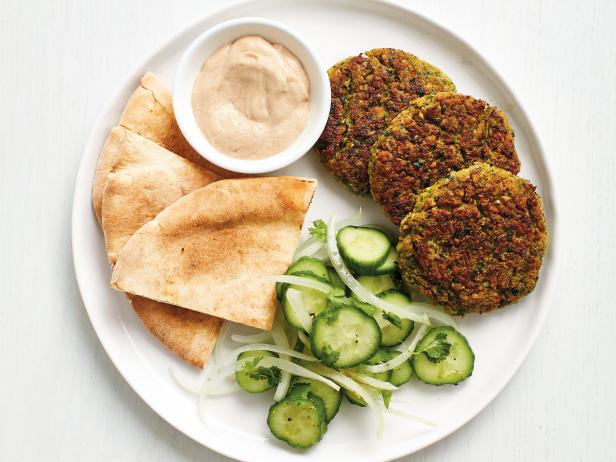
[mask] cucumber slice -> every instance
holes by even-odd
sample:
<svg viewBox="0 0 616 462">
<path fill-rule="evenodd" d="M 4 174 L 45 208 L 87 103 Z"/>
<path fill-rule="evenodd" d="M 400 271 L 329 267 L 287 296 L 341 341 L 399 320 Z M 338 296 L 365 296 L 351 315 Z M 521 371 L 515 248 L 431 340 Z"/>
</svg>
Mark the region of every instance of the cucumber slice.
<svg viewBox="0 0 616 462">
<path fill-rule="evenodd" d="M 327 266 L 327 269 L 331 285 L 335 288 L 346 289 L 346 285 L 345 284 L 337 273 L 335 269 L 331 266 Z"/>
<path fill-rule="evenodd" d="M 298 329 L 303 329 L 302 323 L 297 318 L 287 296 L 287 289 L 292 288 L 300 292 L 302 304 L 312 319 L 327 307 L 328 300 L 327 295 L 319 291 L 306 287 L 295 285 L 287 285 L 284 290 L 282 305 L 284 315 L 288 323 L 292 326 Z M 300 272 L 295 274 L 308 278 L 318 280 L 320 279 L 309 273 Z"/>
<path fill-rule="evenodd" d="M 235 375 L 237 383 L 246 391 L 250 393 L 259 393 L 264 392 L 275 386 L 269 382 L 265 376 L 261 378 L 257 379 L 250 377 L 250 373 L 257 370 L 250 367 L 250 361 L 242 366 L 236 365 L 236 371 Z M 277 357 L 277 355 L 269 351 L 255 350 L 241 353 L 238 357 L 238 361 L 242 359 L 255 357 Z M 260 367 L 257 363 L 256 368 Z"/>
<path fill-rule="evenodd" d="M 408 360 L 393 369 L 392 374 L 389 380 L 392 384 L 396 386 L 400 386 L 408 382 L 411 378 L 413 373 L 411 364 Z M 399 354 L 396 350 L 396 356 Z"/>
<path fill-rule="evenodd" d="M 398 286 L 396 282 L 392 276 L 388 274 L 384 275 L 378 275 L 374 276 L 366 275 L 359 276 L 357 279 L 359 283 L 373 294 L 375 295 L 390 289 L 396 289 Z M 353 296 L 357 298 L 354 294 Z"/>
<path fill-rule="evenodd" d="M 348 226 L 339 230 L 337 234 L 337 243 L 341 254 L 346 263 L 353 269 L 360 273 L 375 271 L 386 259 L 392 246 L 386 234 L 380 230 L 364 227 Z"/>
<path fill-rule="evenodd" d="M 412 369 L 410 361 L 406 361 L 395 368 L 391 371 L 392 373 L 389 379 L 389 382 L 396 386 L 400 386 L 409 381 L 412 376 Z M 400 354 L 399 351 L 387 348 L 384 348 L 379 350 L 382 356 L 380 357 L 381 361 L 379 362 L 385 362 L 390 360 L 394 358 Z"/>
<path fill-rule="evenodd" d="M 398 345 L 404 341 L 411 333 L 414 327 L 414 321 L 407 319 L 400 319 L 400 327 L 390 323 L 381 328 L 382 334 L 381 346 L 393 346 Z M 394 289 L 379 293 L 378 297 L 393 304 L 402 306 L 407 304 L 411 301 L 409 297 L 403 293 Z"/>
<path fill-rule="evenodd" d="M 301 272 L 304 273 L 310 273 L 324 282 L 331 282 L 327 268 L 323 261 L 313 257 L 308 256 L 304 256 L 295 261 L 287 270 L 286 274 L 293 275 Z"/>
<path fill-rule="evenodd" d="M 295 261 L 287 270 L 285 274 L 290 275 L 306 275 L 310 274 L 320 281 L 330 283 L 330 278 L 328 270 L 324 263 L 319 259 L 307 256 L 304 256 Z M 278 300 L 282 300 L 287 284 L 276 282 L 276 295 Z"/>
<path fill-rule="evenodd" d="M 379 364 L 386 361 L 390 359 L 388 355 L 388 350 L 380 348 L 375 354 L 364 363 L 370 365 L 374 365 Z M 345 395 L 349 401 L 353 404 L 364 407 L 367 405 L 363 399 L 353 392 L 345 389 L 344 391 Z M 391 370 L 378 373 L 372 373 L 364 374 L 370 376 L 378 380 L 385 381 L 390 381 L 390 380 L 394 371 Z"/>
<path fill-rule="evenodd" d="M 379 275 L 395 273 L 398 268 L 397 262 L 398 258 L 398 254 L 396 248 L 392 246 L 387 257 L 383 263 L 378 267 L 374 270 L 373 275 Z"/>
<path fill-rule="evenodd" d="M 337 391 L 325 384 L 321 382 L 307 378 L 294 376 L 291 383 L 291 387 L 294 387 L 296 384 L 301 383 L 310 385 L 310 389 L 311 393 L 320 398 L 325 406 L 326 418 L 326 422 L 329 423 L 338 412 L 342 399 L 342 391 Z"/>
<path fill-rule="evenodd" d="M 361 310 L 351 306 L 345 305 L 340 307 L 327 309 L 317 316 L 313 323 L 311 335 L 311 345 L 313 353 L 324 363 L 336 368 L 351 367 L 362 363 L 374 355 L 378 348 L 381 341 L 381 331 L 374 318 L 368 315 Z"/>
<path fill-rule="evenodd" d="M 436 385 L 451 384 L 457 384 L 471 376 L 474 368 L 474 354 L 468 343 L 467 339 L 463 335 L 453 328 L 448 326 L 444 326 L 431 329 L 417 345 L 412 361 L 413 368 L 418 379 L 428 384 Z M 447 357 L 437 362 L 436 360 L 428 356 L 425 349 L 434 342 L 439 334 L 446 337 L 443 339 L 451 345 L 450 351 Z"/>
<path fill-rule="evenodd" d="M 273 435 L 293 447 L 300 448 L 308 448 L 320 441 L 327 430 L 325 406 L 320 398 L 310 392 L 310 385 L 299 384 L 294 387 L 287 397 L 271 406 L 268 414 L 267 423 Z"/>
</svg>

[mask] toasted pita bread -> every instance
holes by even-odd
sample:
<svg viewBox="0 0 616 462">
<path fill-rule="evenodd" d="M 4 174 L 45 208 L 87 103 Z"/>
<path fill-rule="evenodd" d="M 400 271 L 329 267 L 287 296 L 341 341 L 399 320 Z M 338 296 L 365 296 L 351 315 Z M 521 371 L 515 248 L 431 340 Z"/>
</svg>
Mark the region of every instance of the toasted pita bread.
<svg viewBox="0 0 616 462">
<path fill-rule="evenodd" d="M 115 162 L 108 176 L 102 202 L 101 223 L 105 238 L 105 243 L 110 263 L 114 265 L 117 254 L 132 235 L 144 224 L 152 219 L 167 206 L 189 193 L 220 179 L 216 174 L 170 152 L 153 142 L 125 129 L 117 128 L 126 132 L 121 144 L 116 145 Z"/>
<path fill-rule="evenodd" d="M 132 236 L 118 255 L 111 282 L 112 287 L 126 292 L 263 329 L 271 329 L 276 309 L 275 285 L 267 276 L 282 274 L 289 266 L 300 235 L 300 230 L 316 186 L 316 180 L 291 177 L 221 180 L 191 193 L 169 206 Z"/>
<path fill-rule="evenodd" d="M 128 101 L 120 118 L 120 125 L 134 132 L 159 144 L 170 151 L 214 172 L 225 178 L 233 178 L 245 176 L 234 172 L 230 172 L 210 163 L 194 150 L 182 135 L 174 115 L 171 93 L 161 80 L 152 73 L 148 71 L 142 78 L 139 85 Z"/>
<path fill-rule="evenodd" d="M 172 152 L 216 173 L 223 178 L 231 178 L 244 177 L 244 175 L 222 169 L 207 161 L 190 146 L 181 133 L 174 115 L 171 100 L 171 93 L 159 79 L 152 72 L 147 72 L 142 78 L 139 85 L 130 98 L 123 111 L 120 120 L 120 126 L 121 130 L 117 127 L 111 131 L 101 152 L 95 174 L 93 185 L 93 203 L 96 216 L 100 225 L 102 197 L 110 167 L 114 162 L 118 145 L 121 144 L 126 132 L 131 131 L 158 144 Z"/>
<path fill-rule="evenodd" d="M 145 298 L 126 294 L 133 308 L 141 320 L 151 333 L 166 347 L 184 360 L 196 367 L 203 368 L 207 361 L 215 345 L 221 327 L 224 320 L 193 311 L 162 303 Z"/>
<path fill-rule="evenodd" d="M 101 202 L 101 222 L 110 264 L 114 265 L 116 255 L 133 233 L 157 215 L 163 209 L 186 194 L 219 179 L 217 175 L 201 167 L 122 127 L 115 127 L 109 137 L 107 163 L 104 168 L 109 172 Z M 148 330 L 165 346 L 186 361 L 197 367 L 204 367 L 215 344 L 223 321 L 214 317 L 139 297 L 128 296 L 132 306 Z"/>
</svg>

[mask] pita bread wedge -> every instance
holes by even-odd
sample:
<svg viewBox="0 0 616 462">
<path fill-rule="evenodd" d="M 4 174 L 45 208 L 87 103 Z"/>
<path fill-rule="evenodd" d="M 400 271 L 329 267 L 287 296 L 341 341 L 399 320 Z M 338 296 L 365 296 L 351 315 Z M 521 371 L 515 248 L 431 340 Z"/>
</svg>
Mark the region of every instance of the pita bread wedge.
<svg viewBox="0 0 616 462">
<path fill-rule="evenodd" d="M 181 133 L 174 115 L 171 100 L 171 93 L 160 80 L 152 72 L 147 72 L 142 78 L 138 87 L 132 94 L 123 111 L 120 120 L 119 127 L 112 129 L 102 149 L 96 169 L 93 185 L 93 203 L 96 216 L 100 224 L 101 218 L 100 214 L 102 197 L 110 167 L 114 162 L 118 145 L 122 143 L 126 132 L 131 131 L 162 146 L 172 152 L 216 173 L 223 178 L 230 178 L 243 177 L 244 175 L 222 169 L 210 163 L 201 156 L 190 146 Z"/>
<path fill-rule="evenodd" d="M 210 163 L 194 150 L 182 135 L 174 115 L 171 92 L 160 79 L 148 71 L 142 78 L 139 85 L 128 101 L 120 118 L 120 125 L 134 132 L 159 144 L 165 148 L 191 161 L 216 173 L 225 178 L 232 178 L 246 176 L 234 172 L 230 172 Z"/>
<path fill-rule="evenodd" d="M 102 201 L 101 214 L 101 224 L 105 238 L 105 243 L 110 263 L 114 265 L 117 254 L 132 235 L 144 224 L 152 219 L 167 206 L 189 193 L 220 179 L 216 174 L 170 152 L 155 143 L 127 130 L 118 128 L 125 131 L 123 142 L 117 146 L 114 165 L 108 175 Z"/>
<path fill-rule="evenodd" d="M 292 261 L 292 256 L 298 242 L 302 225 L 316 186 L 316 180 L 292 177 L 261 178 L 221 180 L 191 193 L 169 206 L 132 236 L 118 255 L 111 282 L 112 287 L 126 292 L 263 329 L 271 329 L 276 308 L 275 285 L 267 276 L 284 273 Z"/>
<path fill-rule="evenodd" d="M 140 297 L 127 294 L 130 303 L 141 320 L 151 333 L 166 347 L 187 362 L 198 368 L 203 368 L 207 361 L 215 345 L 221 327 L 224 320 L 186 309 Z"/>
<path fill-rule="evenodd" d="M 101 222 L 110 263 L 113 267 L 117 254 L 134 232 L 157 215 L 163 209 L 186 194 L 219 179 L 215 174 L 122 127 L 115 127 L 108 138 L 112 141 L 112 155 L 106 157 L 109 161 L 106 185 L 101 202 Z M 165 346 L 186 361 L 197 367 L 203 367 L 214 347 L 223 321 L 214 317 L 139 297 L 128 296 L 132 307 L 148 330 Z"/>
</svg>

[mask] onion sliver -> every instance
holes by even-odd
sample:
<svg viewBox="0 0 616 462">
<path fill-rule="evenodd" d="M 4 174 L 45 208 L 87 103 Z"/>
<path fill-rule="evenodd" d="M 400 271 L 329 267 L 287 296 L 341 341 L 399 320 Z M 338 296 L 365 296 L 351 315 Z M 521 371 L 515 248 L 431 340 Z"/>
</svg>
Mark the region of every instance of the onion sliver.
<svg viewBox="0 0 616 462">
<path fill-rule="evenodd" d="M 398 409 L 392 408 L 391 406 L 384 412 L 394 415 L 406 418 L 417 422 L 426 425 L 434 427 L 438 426 L 437 423 L 419 416 L 402 411 Z"/>
<path fill-rule="evenodd" d="M 173 378 L 179 386 L 187 391 L 198 395 L 201 391 L 202 387 L 203 386 L 191 383 L 190 380 L 182 376 L 178 371 L 171 367 L 169 370 Z"/>
<path fill-rule="evenodd" d="M 340 386 L 335 383 L 335 381 L 330 380 L 324 376 L 314 372 L 306 367 L 303 367 L 290 361 L 283 360 L 279 358 L 269 357 L 264 357 L 259 363 L 260 366 L 267 367 L 275 366 L 282 370 L 301 377 L 313 379 L 322 382 L 337 391 L 340 391 Z"/>
<path fill-rule="evenodd" d="M 323 247 L 324 243 L 314 238 L 307 240 L 306 245 L 303 245 L 299 248 L 298 248 L 293 256 L 294 261 L 304 256 L 309 256 L 313 255 L 317 252 Z"/>
<path fill-rule="evenodd" d="M 376 389 L 394 391 L 399 388 L 388 382 L 376 379 L 373 377 L 367 375 L 354 373 L 349 372 L 349 375 L 356 381 L 372 387 Z"/>
<path fill-rule="evenodd" d="M 237 383 L 222 383 L 210 381 L 201 391 L 201 393 L 207 396 L 216 396 L 234 393 L 243 390 Z"/>
<path fill-rule="evenodd" d="M 380 405 L 365 388 L 349 377 L 335 370 L 320 364 L 313 363 L 305 366 L 314 372 L 330 379 L 337 383 L 346 389 L 351 391 L 356 394 L 364 400 L 369 408 L 373 411 L 376 421 L 377 438 L 382 438 L 384 425 L 383 420 L 383 413 Z"/>
<path fill-rule="evenodd" d="M 312 320 L 308 312 L 305 307 L 302 299 L 302 295 L 300 291 L 292 288 L 288 288 L 286 292 L 286 296 L 290 304 L 290 306 L 296 318 L 302 326 L 302 327 L 306 332 L 310 333 L 312 325 Z"/>
<path fill-rule="evenodd" d="M 313 279 L 298 276 L 288 275 L 280 275 L 278 276 L 270 276 L 268 280 L 275 282 L 287 283 L 289 284 L 296 285 L 313 289 L 323 293 L 328 294 L 332 289 L 330 285 Z"/>
<path fill-rule="evenodd" d="M 271 339 L 271 333 L 266 331 L 255 334 L 251 335 L 247 335 L 235 334 L 231 335 L 231 340 L 238 343 L 247 344 L 262 343 L 267 341 Z"/>
<path fill-rule="evenodd" d="M 224 364 L 236 360 L 238 355 L 244 352 L 259 350 L 270 351 L 276 353 L 294 357 L 308 361 L 315 361 L 316 358 L 296 351 L 287 346 L 276 345 L 261 343 L 256 343 L 239 347 L 228 353 L 222 363 L 218 366 L 218 370 L 220 370 Z"/>
<path fill-rule="evenodd" d="M 430 324 L 430 318 L 434 319 L 447 325 L 455 326 L 456 324 L 452 317 L 423 303 L 421 309 L 417 309 L 412 302 L 403 306 L 397 304 L 393 304 L 377 297 L 359 283 L 354 277 L 346 266 L 341 256 L 337 245 L 335 229 L 336 228 L 335 219 L 332 215 L 327 230 L 327 246 L 331 262 L 336 271 L 347 287 L 363 301 L 370 304 L 383 311 L 393 313 L 402 318 L 409 319 L 422 324 Z"/>
<path fill-rule="evenodd" d="M 400 354 L 390 360 L 380 364 L 374 365 L 365 365 L 361 366 L 361 372 L 378 373 L 394 369 L 409 359 L 412 355 L 417 344 L 423 337 L 427 329 L 427 325 L 424 324 L 418 329 L 410 343 L 403 342 L 404 348 Z"/>
<path fill-rule="evenodd" d="M 311 350 L 311 342 L 309 338 L 304 332 L 300 331 L 298 331 L 298 337 L 303 344 L 305 348 L 307 348 L 311 354 L 310 348 Z"/>
<path fill-rule="evenodd" d="M 274 401 L 280 401 L 287 393 L 290 385 L 291 375 L 288 371 L 283 370 L 274 395 Z M 288 339 L 284 331 L 279 322 L 275 318 L 271 333 L 275 344 L 281 347 L 290 349 Z M 280 354 L 280 359 L 287 361 L 289 360 L 289 355 L 285 354 Z"/>
</svg>

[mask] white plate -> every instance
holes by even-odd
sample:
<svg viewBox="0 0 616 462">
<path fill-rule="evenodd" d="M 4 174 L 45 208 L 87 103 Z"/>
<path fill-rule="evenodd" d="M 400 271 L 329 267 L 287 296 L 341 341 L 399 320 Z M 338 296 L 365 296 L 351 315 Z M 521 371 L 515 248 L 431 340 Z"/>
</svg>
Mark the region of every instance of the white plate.
<svg viewBox="0 0 616 462">
<path fill-rule="evenodd" d="M 498 394 L 525 358 L 545 319 L 555 278 L 556 233 L 555 196 L 541 146 L 524 110 L 503 80 L 476 51 L 458 37 L 412 11 L 386 3 L 367 1 L 286 1 L 265 0 L 244 2 L 219 11 L 184 30 L 155 52 L 121 85 L 95 125 L 84 153 L 75 188 L 72 230 L 75 269 L 83 300 L 95 330 L 111 359 L 132 388 L 165 420 L 200 443 L 228 456 L 247 461 L 333 460 L 340 457 L 357 462 L 390 460 L 418 450 L 448 435 L 472 418 Z M 209 426 L 205 428 L 198 418 L 194 397 L 179 389 L 168 373 L 171 366 L 187 374 L 197 374 L 158 344 L 141 325 L 122 295 L 108 288 L 110 274 L 101 234 L 91 208 L 91 184 L 98 155 L 109 129 L 117 123 L 122 109 L 144 72 L 151 69 L 170 85 L 176 63 L 188 43 L 209 27 L 224 20 L 243 16 L 261 16 L 285 23 L 309 39 L 327 66 L 347 56 L 376 47 L 394 47 L 408 50 L 438 66 L 452 78 L 460 92 L 485 99 L 505 110 L 516 132 L 516 144 L 522 163 L 521 175 L 532 180 L 542 197 L 551 236 L 551 243 L 536 291 L 516 305 L 482 317 L 470 316 L 461 321 L 460 329 L 468 338 L 476 354 L 475 372 L 469 380 L 456 387 L 432 387 L 413 381 L 395 394 L 415 404 L 412 411 L 438 421 L 440 425 L 433 429 L 387 415 L 384 440 L 376 440 L 371 412 L 345 403 L 323 441 L 307 452 L 295 451 L 273 439 L 264 423 L 272 397 L 238 394 L 208 401 Z M 328 218 L 332 212 L 344 217 L 362 205 L 370 222 L 385 223 L 385 218 L 379 208 L 368 200 L 356 198 L 328 176 L 313 155 L 308 156 L 280 173 L 318 177 L 319 185 L 306 222 L 319 217 Z"/>
</svg>

